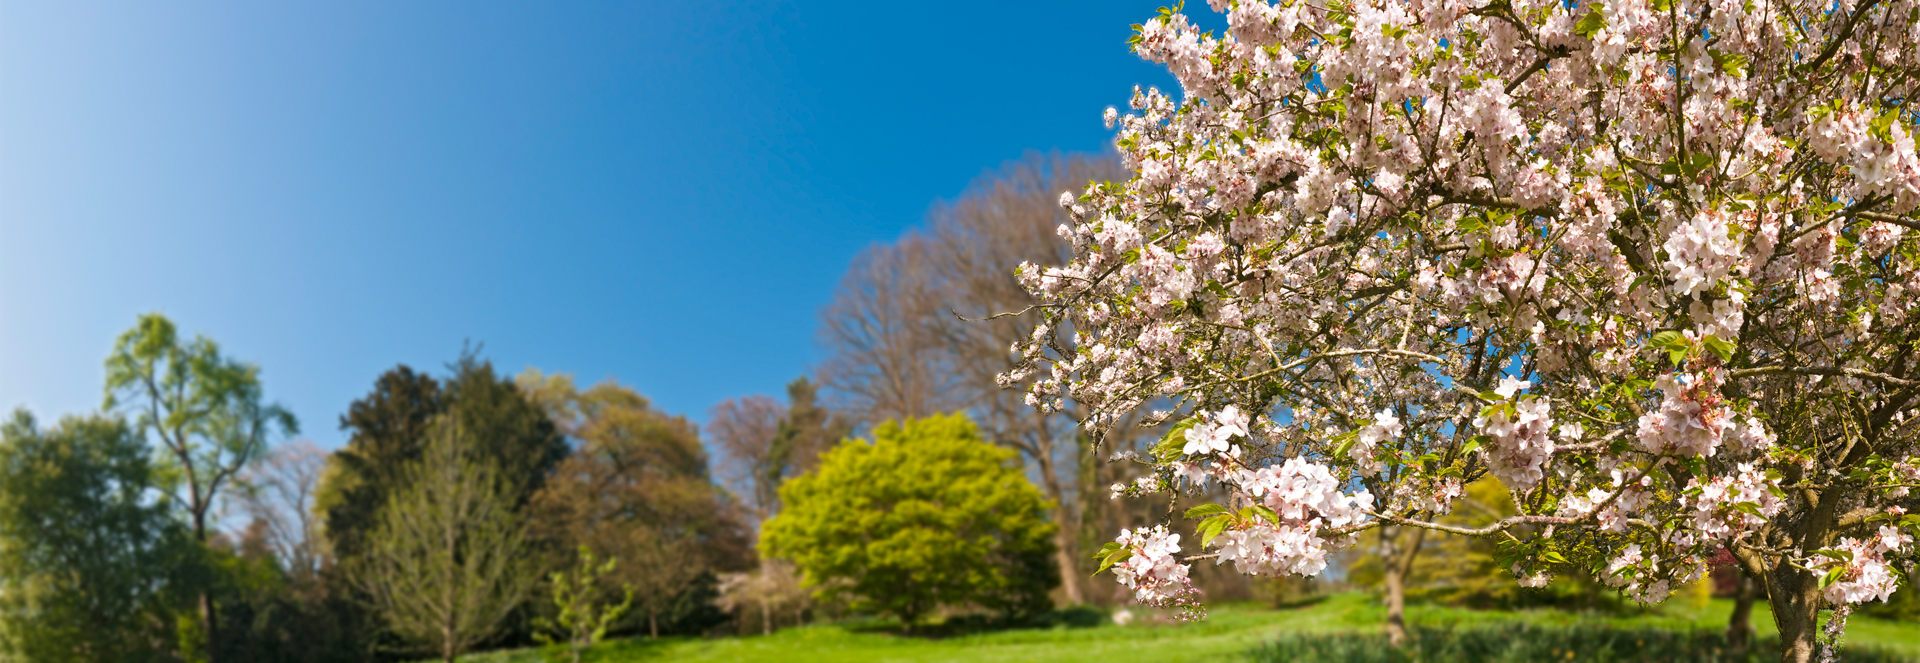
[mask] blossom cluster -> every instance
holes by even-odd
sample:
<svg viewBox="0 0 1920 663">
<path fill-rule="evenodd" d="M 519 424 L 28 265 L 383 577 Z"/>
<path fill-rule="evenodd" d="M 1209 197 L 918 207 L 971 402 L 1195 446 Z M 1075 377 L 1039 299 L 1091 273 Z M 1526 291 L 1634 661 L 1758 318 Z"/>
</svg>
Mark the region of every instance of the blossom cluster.
<svg viewBox="0 0 1920 663">
<path fill-rule="evenodd" d="M 1233 562 L 1243 574 L 1275 576 L 1287 574 L 1314 575 L 1325 569 L 1330 546 L 1326 537 L 1321 536 L 1322 528 L 1339 528 L 1365 520 L 1373 502 L 1373 496 L 1364 490 L 1351 494 L 1341 492 L 1341 484 L 1325 466 L 1294 457 L 1280 465 L 1233 472 L 1235 484 L 1275 514 L 1276 522 L 1256 521 L 1243 528 L 1224 532 L 1212 542 L 1219 548 L 1217 563 Z"/>
<path fill-rule="evenodd" d="M 1473 422 L 1474 426 L 1487 434 L 1491 442 L 1483 448 L 1490 469 L 1494 476 L 1513 488 L 1527 490 L 1539 484 L 1544 477 L 1543 469 L 1556 447 L 1548 433 L 1553 427 L 1550 402 L 1543 398 L 1518 396 L 1515 391 L 1532 386 L 1527 382 L 1506 378 L 1496 393 L 1507 400 L 1487 406 Z"/>
<path fill-rule="evenodd" d="M 1893 527 L 1881 526 L 1875 536 L 1863 540 L 1847 537 L 1841 538 L 1835 548 L 1844 554 L 1842 559 L 1831 563 L 1839 573 L 1839 578 L 1824 590 L 1825 598 L 1836 604 L 1856 604 L 1874 600 L 1885 601 L 1899 586 L 1900 575 L 1888 562 L 1886 555 L 1907 552 L 1914 538 Z"/>
<path fill-rule="evenodd" d="M 1690 482 L 1689 492 L 1698 492 L 1689 498 L 1693 513 L 1693 525 L 1702 534 L 1711 538 L 1725 540 L 1741 537 L 1761 525 L 1779 512 L 1784 505 L 1777 482 L 1749 463 L 1740 463 L 1735 475 L 1714 477 L 1703 481 L 1697 477 Z"/>
<path fill-rule="evenodd" d="M 1152 529 L 1122 530 L 1116 541 L 1131 553 L 1127 558 L 1114 564 L 1112 570 L 1119 583 L 1133 590 L 1137 601 L 1159 607 L 1180 606 L 1197 597 L 1197 592 L 1188 576 L 1190 566 L 1179 561 L 1175 556 L 1179 549 L 1180 534 L 1170 533 L 1164 525 L 1156 525 Z"/>
</svg>

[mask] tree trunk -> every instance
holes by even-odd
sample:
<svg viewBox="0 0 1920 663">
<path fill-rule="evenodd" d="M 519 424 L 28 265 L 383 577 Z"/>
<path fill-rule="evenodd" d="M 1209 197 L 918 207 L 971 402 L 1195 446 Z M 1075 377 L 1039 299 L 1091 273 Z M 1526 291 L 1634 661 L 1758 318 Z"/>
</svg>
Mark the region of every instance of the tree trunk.
<svg viewBox="0 0 1920 663">
<path fill-rule="evenodd" d="M 221 643 L 218 633 L 217 609 L 212 594 L 203 588 L 198 595 L 198 607 L 203 631 L 205 655 L 207 663 L 219 663 L 221 657 L 218 652 Z M 193 532 L 201 548 L 207 547 L 208 538 L 206 524 L 206 509 L 196 504 L 191 512 Z"/>
<path fill-rule="evenodd" d="M 205 641 L 205 647 L 206 659 L 208 663 L 217 663 L 220 659 L 218 653 L 220 642 L 218 631 L 217 612 L 213 598 L 209 592 L 202 590 L 198 596 L 199 609 Z"/>
<path fill-rule="evenodd" d="M 1735 652 L 1746 652 L 1754 632 L 1751 620 L 1751 611 L 1759 590 L 1759 583 L 1743 570 L 1736 570 L 1739 576 L 1734 597 L 1734 607 L 1730 617 L 1726 633 L 1729 649 Z"/>
<path fill-rule="evenodd" d="M 1072 605 L 1081 605 L 1086 603 L 1082 588 L 1077 553 L 1078 521 L 1066 499 L 1065 492 L 1056 474 L 1053 462 L 1045 453 L 1034 453 L 1029 449 L 1029 456 L 1034 459 L 1042 479 L 1043 489 L 1049 499 L 1054 502 L 1053 517 L 1057 530 L 1054 537 L 1056 546 L 1055 557 L 1060 572 L 1062 587 L 1068 603 Z M 1047 449 L 1044 443 L 1036 442 L 1033 449 Z"/>
<path fill-rule="evenodd" d="M 650 609 L 648 612 L 648 618 L 650 638 L 655 639 L 659 638 L 659 631 L 657 621 L 657 610 Z"/>
<path fill-rule="evenodd" d="M 1394 532 L 1390 536 L 1386 530 L 1382 530 L 1384 547 L 1383 562 L 1386 591 L 1387 614 L 1386 629 L 1391 645 L 1397 647 L 1403 645 L 1407 635 L 1404 616 L 1405 610 L 1405 584 L 1424 539 L 1425 529 L 1414 528 L 1411 533 L 1411 541 L 1404 542 L 1404 546 L 1398 545 L 1400 537 L 1407 534 L 1402 528 L 1393 528 Z"/>
<path fill-rule="evenodd" d="M 763 618 L 763 635 L 771 635 L 771 611 L 769 603 L 763 590 L 760 600 Z"/>
<path fill-rule="evenodd" d="M 1819 634 L 1818 611 L 1822 598 L 1815 577 L 1810 573 L 1794 567 L 1784 559 L 1770 570 L 1768 592 L 1770 605 L 1781 640 L 1783 663 L 1810 663 L 1817 659 Z"/>
<path fill-rule="evenodd" d="M 1071 548 L 1077 534 L 1078 527 L 1069 527 L 1067 523 L 1059 523 L 1059 530 L 1055 533 L 1056 547 L 1056 562 L 1061 572 L 1062 587 L 1069 605 L 1082 605 L 1086 603 L 1082 589 L 1079 569 L 1075 561 L 1077 556 Z M 1067 509 L 1063 506 L 1056 509 L 1063 512 Z M 1056 521 L 1069 519 L 1059 516 Z"/>
</svg>

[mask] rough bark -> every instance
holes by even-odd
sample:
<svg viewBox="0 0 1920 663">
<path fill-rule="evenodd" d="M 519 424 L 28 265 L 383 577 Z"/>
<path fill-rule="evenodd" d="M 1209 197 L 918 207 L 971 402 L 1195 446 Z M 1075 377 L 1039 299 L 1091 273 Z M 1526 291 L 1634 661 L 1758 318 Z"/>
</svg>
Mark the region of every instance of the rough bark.
<svg viewBox="0 0 1920 663">
<path fill-rule="evenodd" d="M 1783 663 L 1810 663 L 1817 659 L 1818 612 L 1821 596 L 1814 575 L 1782 563 L 1774 568 L 1769 587 L 1770 605 L 1781 640 Z"/>
</svg>

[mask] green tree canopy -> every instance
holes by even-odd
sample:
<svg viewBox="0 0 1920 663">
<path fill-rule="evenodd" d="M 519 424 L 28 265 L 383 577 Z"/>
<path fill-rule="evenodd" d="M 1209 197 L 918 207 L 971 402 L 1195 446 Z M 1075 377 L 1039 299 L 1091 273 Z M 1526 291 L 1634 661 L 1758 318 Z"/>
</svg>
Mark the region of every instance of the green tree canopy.
<svg viewBox="0 0 1920 663">
<path fill-rule="evenodd" d="M 140 316 L 135 327 L 121 334 L 106 362 L 105 410 L 121 409 L 131 414 L 136 428 L 156 441 L 163 452 L 154 478 L 184 511 L 194 539 L 207 544 L 217 504 L 239 473 L 266 451 L 273 437 L 298 433 L 297 421 L 292 414 L 277 404 L 264 403 L 259 367 L 226 357 L 212 340 L 198 335 L 190 342 L 182 341 L 173 322 L 158 312 Z M 203 591 L 198 598 L 204 641 L 217 644 L 219 621 L 214 596 Z M 217 646 L 204 650 L 209 661 L 223 661 Z"/>
<path fill-rule="evenodd" d="M 223 356 L 216 343 L 202 335 L 183 343 L 174 324 L 162 314 L 142 314 L 135 327 L 120 335 L 106 363 L 106 410 L 123 409 L 133 415 L 138 431 L 155 437 L 165 450 L 158 477 L 186 510 L 194 536 L 204 543 L 209 533 L 209 519 L 216 499 L 241 470 L 267 450 L 272 436 L 298 433 L 294 416 L 278 404 L 264 404 L 258 367 Z"/>
<path fill-rule="evenodd" d="M 751 550 L 741 508 L 711 480 L 707 455 L 692 421 L 658 412 L 637 391 L 610 381 L 580 391 L 569 376 L 529 370 L 518 378 L 524 392 L 543 406 L 578 445 L 529 504 L 533 531 L 556 552 L 570 555 L 580 549 L 619 560 L 609 582 L 635 589 L 634 618 L 644 621 L 648 631 L 657 635 L 663 626 L 670 631 L 699 615 L 674 614 L 676 605 L 704 578 L 711 580 L 711 572 L 738 570 L 751 564 Z"/>
<path fill-rule="evenodd" d="M 551 419 L 509 379 L 497 375 L 491 364 L 468 352 L 452 365 L 453 374 L 443 382 L 401 364 L 378 377 L 372 392 L 351 404 L 340 425 L 351 434 L 347 444 L 332 456 L 316 501 L 318 509 L 325 514 L 325 533 L 336 557 L 344 561 L 359 557 L 379 511 L 392 494 L 406 487 L 404 467 L 422 457 L 430 424 L 440 414 L 453 414 L 467 434 L 479 461 L 496 468 L 513 505 L 522 505 L 541 488 L 552 469 L 569 451 L 567 443 Z"/>
<path fill-rule="evenodd" d="M 1054 527 L 1044 512 L 1051 506 L 1021 472 L 1014 452 L 983 441 L 973 423 L 961 413 L 879 424 L 871 442 L 850 438 L 823 456 L 816 471 L 791 480 L 780 491 L 785 510 L 763 526 L 762 554 L 793 560 L 804 572 L 807 584 L 854 599 L 856 608 L 896 614 L 909 627 L 937 606 L 975 606 L 1008 614 L 1032 613 L 1051 607 L 1046 593 L 1059 583 L 1058 568 L 1050 563 Z"/>
<path fill-rule="evenodd" d="M 148 448 L 125 422 L 107 417 L 65 418 L 53 429 L 42 431 L 26 411 L 17 411 L 0 429 L 0 660 L 60 662 L 171 660 L 167 596 L 175 589 L 193 560 L 194 547 L 180 521 L 152 497 L 156 479 Z"/>
</svg>

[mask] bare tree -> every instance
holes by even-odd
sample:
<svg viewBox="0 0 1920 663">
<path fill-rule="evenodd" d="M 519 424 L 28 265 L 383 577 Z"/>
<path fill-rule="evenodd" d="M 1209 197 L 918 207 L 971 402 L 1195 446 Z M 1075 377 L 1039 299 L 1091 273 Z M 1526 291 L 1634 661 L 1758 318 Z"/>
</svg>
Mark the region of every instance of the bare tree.
<svg viewBox="0 0 1920 663">
<path fill-rule="evenodd" d="M 823 313 L 821 339 L 830 356 L 818 369 L 823 382 L 835 391 L 839 406 L 864 421 L 901 420 L 959 409 L 965 404 L 958 396 L 960 377 L 948 367 L 949 355 L 930 352 L 935 342 L 934 324 L 944 312 L 940 307 L 946 297 L 934 279 L 932 244 L 924 234 L 910 233 L 894 243 L 872 245 L 855 257 L 834 299 Z"/>
<path fill-rule="evenodd" d="M 851 432 L 852 425 L 843 418 L 820 406 L 817 396 L 818 385 L 803 376 L 787 386 L 788 402 L 783 404 L 769 397 L 757 394 L 722 402 L 711 411 L 708 436 L 723 455 L 720 465 L 722 480 L 737 493 L 745 496 L 758 521 L 765 521 L 779 511 L 778 488 L 786 479 L 811 471 L 819 456 Z"/>
<path fill-rule="evenodd" d="M 321 563 L 319 520 L 314 511 L 314 501 L 318 484 L 327 463 L 327 453 L 308 440 L 298 440 L 277 447 L 256 465 L 247 469 L 241 476 L 240 484 L 244 487 L 242 503 L 249 516 L 264 526 L 266 541 L 292 577 L 303 582 L 312 580 L 317 576 Z"/>
<path fill-rule="evenodd" d="M 1123 179 L 1127 173 L 1115 159 L 1081 155 L 1031 155 L 981 176 L 959 199 L 934 206 L 926 226 L 890 244 L 872 246 L 854 260 L 833 302 L 823 311 L 822 342 L 829 355 L 819 371 L 839 404 L 866 421 L 915 417 L 956 410 L 966 410 L 995 442 L 1020 450 L 1047 496 L 1057 504 L 1053 517 L 1060 526 L 1055 548 L 1068 602 L 1085 603 L 1078 542 L 1082 510 L 1082 460 L 1075 412 L 1042 414 L 1024 403 L 1024 389 L 1003 389 L 995 378 L 1015 364 L 1010 345 L 1032 331 L 1038 315 L 1023 312 L 1036 302 L 1016 281 L 1015 270 L 1024 262 L 1044 266 L 1064 264 L 1072 249 L 1055 230 L 1069 219 L 1058 204 L 1062 192 L 1084 188 L 1089 181 Z M 1060 346 L 1071 347 L 1070 330 L 1058 330 Z"/>
<path fill-rule="evenodd" d="M 393 497 L 381 511 L 357 580 L 396 634 L 410 640 L 433 644 L 446 663 L 494 634 L 505 617 L 524 600 L 537 574 L 530 568 L 525 527 L 496 468 L 479 459 L 471 439 L 457 419 L 442 414 L 432 426 L 424 456 L 408 468 L 407 488 Z"/>
<path fill-rule="evenodd" d="M 758 522 L 771 517 L 776 507 L 778 482 L 768 480 L 772 451 L 770 442 L 777 434 L 787 411 L 786 406 L 775 399 L 760 393 L 724 401 L 711 410 L 706 433 L 720 453 L 718 472 L 722 481 L 744 500 Z"/>
</svg>

